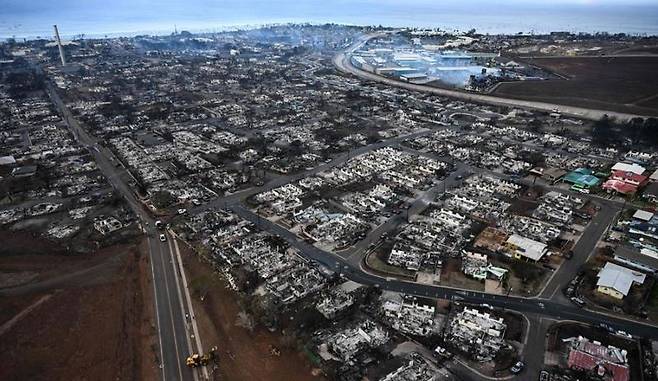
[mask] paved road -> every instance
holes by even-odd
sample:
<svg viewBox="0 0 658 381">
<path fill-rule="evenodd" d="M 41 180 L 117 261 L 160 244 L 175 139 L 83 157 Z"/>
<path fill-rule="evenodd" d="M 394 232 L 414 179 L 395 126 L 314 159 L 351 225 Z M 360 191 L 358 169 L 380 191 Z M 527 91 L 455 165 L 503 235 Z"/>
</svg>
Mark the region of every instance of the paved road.
<svg viewBox="0 0 658 381">
<path fill-rule="evenodd" d="M 558 299 L 562 297 L 561 289 L 567 285 L 577 274 L 581 267 L 587 260 L 596 248 L 596 245 L 608 228 L 614 217 L 621 208 L 614 206 L 604 204 L 587 226 L 573 249 L 573 256 L 571 260 L 567 260 L 559 269 L 550 280 L 539 296 L 543 298 Z"/>
<path fill-rule="evenodd" d="M 636 117 L 646 118 L 648 116 L 617 112 L 605 110 L 600 110 L 541 102 L 520 100 L 454 90 L 445 89 L 399 81 L 356 68 L 351 64 L 350 55 L 361 47 L 369 40 L 381 34 L 375 34 L 362 37 L 346 50 L 336 55 L 333 60 L 334 64 L 340 71 L 354 75 L 362 79 L 374 81 L 409 90 L 428 93 L 458 99 L 469 102 L 509 107 L 517 107 L 548 112 L 558 111 L 562 114 L 584 119 L 599 120 L 605 115 L 621 120 L 629 120 Z"/>
<path fill-rule="evenodd" d="M 334 80 L 323 77 L 311 77 L 312 71 L 319 68 L 316 64 L 305 59 L 299 61 L 311 67 L 302 72 L 302 76 L 307 79 L 321 82 L 328 85 L 336 87 L 343 90 L 357 90 L 361 91 L 365 94 L 376 94 L 381 97 L 392 99 L 399 99 L 405 96 L 392 90 L 391 88 L 381 89 L 377 87 L 370 87 L 364 88 L 360 82 L 351 83 L 344 80 Z M 502 117 L 503 115 L 490 110 L 483 109 L 473 110 L 466 110 L 459 108 L 450 108 L 436 100 L 414 99 L 417 104 L 421 104 L 442 111 L 447 114 L 462 114 L 471 115 L 481 121 L 486 121 L 492 118 Z M 420 121 L 424 118 L 418 118 Z"/>
<path fill-rule="evenodd" d="M 522 358 L 526 365 L 525 369 L 525 374 L 537 376 L 544 367 L 544 362 L 546 343 L 546 337 L 548 329 L 556 320 L 542 316 L 538 314 L 525 314 L 530 324 L 530 328 L 526 340 L 524 351 Z"/>
<path fill-rule="evenodd" d="M 118 160 L 111 161 L 112 153 L 108 150 L 99 146 L 95 138 L 86 132 L 72 115 L 62 100 L 53 84 L 48 82 L 47 87 L 48 94 L 62 116 L 78 143 L 88 148 L 101 171 L 115 190 L 122 195 L 128 204 L 142 222 L 149 244 L 149 254 L 152 271 L 156 318 L 160 351 L 160 357 L 163 380 L 181 381 L 186 380 L 198 380 L 197 373 L 185 365 L 185 359 L 193 350 L 193 344 L 190 339 L 186 314 L 191 315 L 183 301 L 176 259 L 168 242 L 160 242 L 158 237 L 161 232 L 154 229 L 154 220 L 141 202 L 137 200 L 131 189 L 122 179 L 125 173 L 114 165 Z"/>
<path fill-rule="evenodd" d="M 513 310 L 524 314 L 529 320 L 530 326 L 521 358 L 526 362 L 526 371 L 517 378 L 526 380 L 528 376 L 535 378 L 543 367 L 545 338 L 547 328 L 556 321 L 568 320 L 591 324 L 606 323 L 617 329 L 642 337 L 658 338 L 658 327 L 605 314 L 594 312 L 579 308 L 572 304 L 561 300 L 548 300 L 532 298 L 514 297 L 462 290 L 454 288 L 422 284 L 384 277 L 371 273 L 358 260 L 362 260 L 362 255 L 353 255 L 347 258 L 323 250 L 299 240 L 297 236 L 279 225 L 257 215 L 240 204 L 233 204 L 228 207 L 241 217 L 259 225 L 261 229 L 283 238 L 299 250 L 304 256 L 345 275 L 351 280 L 364 284 L 413 295 L 436 298 L 448 299 L 458 302 L 481 304 L 487 304 L 495 307 Z M 473 375 L 469 369 L 455 364 L 454 370 L 467 379 L 480 379 Z M 572 268 L 566 263 L 564 275 L 558 279 L 571 279 Z M 583 243 L 584 247 L 593 243 Z M 607 215 L 600 218 L 611 218 Z"/>
<path fill-rule="evenodd" d="M 263 229 L 284 238 L 308 257 L 328 267 L 343 273 L 352 280 L 365 284 L 414 295 L 442 298 L 472 303 L 483 303 L 541 316 L 549 316 L 559 319 L 570 319 L 590 323 L 607 322 L 619 329 L 638 335 L 658 338 L 658 328 L 639 323 L 584 310 L 571 305 L 566 306 L 554 301 L 509 297 L 436 286 L 418 284 L 390 278 L 385 278 L 368 272 L 361 266 L 360 257 L 352 257 L 348 260 L 304 243 L 286 229 L 256 215 L 239 204 L 248 196 L 274 188 L 344 163 L 350 158 L 374 149 L 398 143 L 408 138 L 430 134 L 430 129 L 413 134 L 358 148 L 314 169 L 297 174 L 278 177 L 262 186 L 250 188 L 225 197 L 221 197 L 189 211 L 195 214 L 211 208 L 228 206 L 243 218 L 260 224 Z M 108 160 L 112 153 L 97 146 L 95 140 L 84 131 L 70 114 L 52 86 L 49 86 L 51 96 L 63 115 L 77 140 L 90 148 L 101 170 L 115 188 L 125 197 L 129 204 L 146 224 L 145 229 L 149 239 L 161 352 L 164 366 L 162 371 L 163 379 L 178 380 L 196 379 L 198 375 L 184 366 L 183 359 L 193 348 L 185 318 L 186 310 L 178 274 L 176 259 L 169 244 L 160 242 L 157 238 L 158 232 L 153 227 L 153 220 L 126 184 L 121 179 L 121 172 Z M 430 196 L 421 197 L 411 206 L 412 215 L 425 208 Z M 578 250 L 574 259 L 580 261 L 588 255 L 587 250 Z M 558 286 L 564 278 L 560 277 L 553 282 Z M 435 186 L 431 191 L 434 195 L 440 189 Z M 392 226 L 386 226 L 380 233 L 389 230 Z M 583 241 L 583 247 L 588 247 L 588 243 Z M 454 181 L 454 175 L 446 181 Z M 570 275 L 565 272 L 564 280 Z M 372 240 L 378 237 L 368 237 Z"/>
<path fill-rule="evenodd" d="M 444 299 L 469 303 L 484 303 L 497 307 L 505 308 L 521 312 L 535 313 L 544 316 L 554 317 L 559 320 L 572 320 L 595 324 L 601 322 L 608 322 L 614 327 L 636 335 L 654 338 L 658 338 L 658 327 L 638 322 L 586 310 L 570 305 L 565 305 L 548 300 L 489 294 L 482 292 L 461 290 L 456 288 L 423 284 L 396 279 L 383 277 L 369 272 L 361 265 L 357 267 L 338 255 L 325 251 L 298 239 L 296 235 L 279 225 L 257 215 L 240 204 L 229 205 L 229 209 L 245 219 L 259 225 L 264 230 L 283 238 L 307 257 L 333 270 L 341 273 L 356 282 L 381 288 L 413 295 Z"/>
<path fill-rule="evenodd" d="M 439 181 L 415 198 L 406 211 L 394 215 L 381 225 L 367 235 L 366 238 L 358 242 L 350 249 L 339 255 L 348 259 L 351 264 L 358 266 L 365 258 L 369 246 L 374 243 L 378 242 L 384 233 L 389 233 L 394 230 L 401 224 L 407 221 L 413 221 L 414 218 L 424 212 L 431 203 L 439 195 L 461 183 L 461 180 L 457 180 L 458 176 L 465 176 L 470 171 L 469 167 L 460 162 L 457 162 L 454 169 L 445 179 Z"/>
</svg>

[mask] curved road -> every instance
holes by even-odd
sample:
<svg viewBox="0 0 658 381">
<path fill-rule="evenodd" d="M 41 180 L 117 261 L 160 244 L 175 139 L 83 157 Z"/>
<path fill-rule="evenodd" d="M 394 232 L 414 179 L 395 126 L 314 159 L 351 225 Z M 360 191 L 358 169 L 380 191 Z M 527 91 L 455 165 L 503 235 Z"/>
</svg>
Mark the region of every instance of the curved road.
<svg viewBox="0 0 658 381">
<path fill-rule="evenodd" d="M 514 107 L 549 112 L 558 111 L 562 114 L 590 120 L 598 120 L 607 115 L 618 120 L 629 120 L 636 117 L 647 118 L 648 116 L 587 108 L 532 101 L 528 101 L 460 91 L 415 84 L 400 81 L 359 69 L 352 65 L 350 55 L 360 48 L 371 39 L 384 35 L 381 33 L 363 36 L 344 51 L 336 55 L 333 59 L 334 65 L 342 72 L 354 75 L 362 79 L 374 81 L 388 85 L 413 91 L 424 92 L 457 99 L 469 102 L 508 107 Z"/>
<path fill-rule="evenodd" d="M 261 229 L 284 239 L 301 252 L 304 256 L 344 275 L 355 282 L 412 295 L 443 299 L 448 299 L 458 302 L 481 304 L 488 304 L 495 307 L 536 314 L 553 318 L 557 320 L 572 320 L 591 324 L 606 323 L 616 328 L 637 336 L 658 339 L 658 327 L 648 324 L 584 309 L 571 305 L 566 305 L 549 300 L 490 294 L 476 291 L 468 291 L 450 287 L 422 284 L 390 277 L 383 277 L 367 271 L 362 265 L 356 266 L 342 257 L 320 249 L 301 240 L 297 236 L 281 226 L 257 215 L 238 203 L 228 206 L 231 210 L 242 218 L 260 226 Z"/>
<path fill-rule="evenodd" d="M 423 130 L 359 148 L 347 154 L 340 155 L 330 162 L 299 174 L 283 176 L 258 187 L 249 188 L 214 200 L 189 210 L 189 214 L 193 215 L 216 208 L 230 209 L 241 217 L 258 225 L 264 230 L 283 238 L 308 258 L 318 262 L 329 268 L 343 273 L 349 278 L 357 282 L 414 295 L 448 299 L 470 303 L 485 303 L 493 306 L 531 313 L 559 320 L 572 320 L 594 324 L 604 322 L 609 323 L 616 328 L 638 336 L 658 338 L 658 327 L 642 322 L 614 316 L 579 308 L 572 304 L 566 304 L 542 298 L 528 298 L 490 294 L 440 286 L 433 286 L 384 277 L 371 273 L 363 268 L 355 256 L 341 256 L 325 251 L 301 241 L 297 236 L 281 226 L 257 215 L 243 205 L 244 200 L 250 196 L 294 181 L 344 163 L 347 159 L 380 147 L 394 145 L 406 139 L 430 134 L 434 130 Z M 616 206 L 616 202 L 612 200 L 597 199 L 599 203 L 608 204 L 612 207 Z M 561 284 L 569 275 L 548 283 Z"/>
</svg>

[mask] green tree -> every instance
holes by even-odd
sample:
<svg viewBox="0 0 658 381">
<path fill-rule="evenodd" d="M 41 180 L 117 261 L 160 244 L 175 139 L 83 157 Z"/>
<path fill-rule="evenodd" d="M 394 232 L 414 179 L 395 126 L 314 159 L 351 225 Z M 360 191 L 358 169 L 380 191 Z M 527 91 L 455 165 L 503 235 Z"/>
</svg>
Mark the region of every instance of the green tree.
<svg viewBox="0 0 658 381">
<path fill-rule="evenodd" d="M 157 191 L 151 196 L 151 201 L 156 208 L 161 209 L 168 207 L 174 203 L 175 199 L 170 192 L 166 191 Z"/>
<path fill-rule="evenodd" d="M 592 137 L 594 142 L 599 144 L 606 145 L 613 141 L 615 137 L 613 126 L 613 121 L 606 113 L 600 120 L 596 121 L 592 127 Z"/>
<path fill-rule="evenodd" d="M 642 129 L 642 134 L 643 139 L 646 143 L 651 145 L 655 147 L 658 146 L 658 119 L 654 117 L 649 118 L 645 119 Z"/>
</svg>

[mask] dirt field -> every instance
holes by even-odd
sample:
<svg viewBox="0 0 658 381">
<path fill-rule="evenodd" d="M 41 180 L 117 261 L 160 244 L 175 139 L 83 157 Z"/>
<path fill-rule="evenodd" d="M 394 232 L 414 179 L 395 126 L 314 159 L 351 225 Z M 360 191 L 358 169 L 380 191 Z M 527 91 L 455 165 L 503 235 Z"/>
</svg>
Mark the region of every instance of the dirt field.
<svg viewBox="0 0 658 381">
<path fill-rule="evenodd" d="M 658 65 L 658 56 L 634 57 L 626 57 L 532 58 L 524 61 L 570 78 L 569 80 L 556 80 L 513 82 L 500 84 L 493 94 L 500 96 L 578 106 L 616 111 L 658 116 L 658 77 L 655 72 Z"/>
<path fill-rule="evenodd" d="M 148 280 L 148 262 L 135 244 L 109 247 L 91 255 L 79 256 L 63 256 L 61 247 L 27 234 L 1 232 L 0 239 L 3 243 L 0 253 L 0 354 L 3 360 L 0 372 L 0 380 L 154 380 L 157 376 L 153 346 L 156 342 L 152 325 L 152 294 Z"/>
<path fill-rule="evenodd" d="M 214 374 L 216 380 L 245 381 L 259 380 L 278 381 L 301 381 L 324 380 L 324 377 L 314 375 L 320 372 L 312 367 L 310 361 L 301 353 L 294 349 L 287 349 L 282 340 L 283 336 L 258 327 L 251 331 L 236 324 L 240 308 L 238 302 L 238 294 L 226 287 L 225 283 L 215 276 L 209 277 L 210 267 L 193 257 L 190 250 L 185 244 L 181 244 L 181 252 L 190 283 L 200 279 L 209 279 L 204 300 L 200 301 L 198 297 L 193 297 L 194 305 L 203 345 L 209 347 L 215 345 L 219 346 L 219 368 Z M 281 350 L 279 357 L 270 354 L 271 345 Z"/>
</svg>

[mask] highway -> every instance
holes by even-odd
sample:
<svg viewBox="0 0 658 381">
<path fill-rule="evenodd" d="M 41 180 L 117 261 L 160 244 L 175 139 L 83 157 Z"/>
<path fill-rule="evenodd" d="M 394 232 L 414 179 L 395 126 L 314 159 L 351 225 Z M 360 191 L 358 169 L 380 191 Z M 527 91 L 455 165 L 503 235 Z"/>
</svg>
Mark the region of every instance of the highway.
<svg viewBox="0 0 658 381">
<path fill-rule="evenodd" d="M 98 145 L 96 139 L 85 131 L 71 114 L 51 82 L 47 82 L 47 92 L 78 143 L 87 148 L 93 156 L 98 167 L 111 185 L 124 199 L 140 220 L 148 241 L 150 265 L 151 265 L 159 348 L 159 358 L 162 380 L 180 381 L 199 380 L 199 375 L 185 364 L 185 360 L 193 351 L 201 352 L 191 339 L 191 324 L 187 316 L 193 316 L 193 312 L 189 310 L 189 303 L 184 303 L 184 286 L 180 280 L 179 262 L 174 254 L 171 237 L 165 242 L 159 241 L 159 234 L 164 232 L 154 229 L 155 221 L 145 207 L 136 197 L 127 183 L 129 176 L 124 170 L 117 166 L 118 161 L 109 150 Z"/>
<path fill-rule="evenodd" d="M 155 220 L 145 206 L 135 196 L 128 184 L 130 175 L 116 164 L 120 162 L 110 150 L 99 145 L 95 138 L 85 131 L 71 114 L 54 87 L 49 81 L 47 89 L 49 95 L 77 142 L 89 149 L 101 171 L 115 190 L 122 195 L 128 204 L 140 219 L 149 244 L 149 254 L 152 272 L 157 326 L 160 351 L 159 355 L 163 380 L 198 380 L 200 375 L 185 365 L 185 358 L 192 352 L 202 352 L 198 340 L 191 340 L 192 326 L 190 317 L 194 316 L 185 287 L 180 278 L 185 275 L 179 270 L 180 264 L 171 245 L 172 237 L 167 232 L 168 242 L 160 242 L 158 237 L 161 232 L 155 228 Z M 190 210 L 190 213 L 198 213 L 213 208 L 221 208 L 230 203 L 238 202 L 251 195 L 277 187 L 344 163 L 352 157 L 383 147 L 396 144 L 406 139 L 431 134 L 433 130 L 421 130 L 413 133 L 355 149 L 349 152 L 339 155 L 330 162 L 297 174 L 278 177 L 262 186 L 249 188 L 214 200 Z"/>
<path fill-rule="evenodd" d="M 467 92 L 415 84 L 396 80 L 356 68 L 350 61 L 350 55 L 357 50 L 371 39 L 383 35 L 378 33 L 363 36 L 345 50 L 337 54 L 332 61 L 338 70 L 365 80 L 373 81 L 396 87 L 418 92 L 430 93 L 435 95 L 448 97 L 468 102 L 508 107 L 516 107 L 547 112 L 557 111 L 562 114 L 584 119 L 599 120 L 605 115 L 621 120 L 629 120 L 637 117 L 644 118 L 649 116 L 617 112 L 613 111 L 592 109 L 580 107 L 533 101 L 528 101 Z"/>
</svg>

